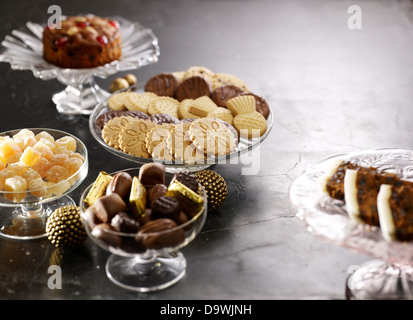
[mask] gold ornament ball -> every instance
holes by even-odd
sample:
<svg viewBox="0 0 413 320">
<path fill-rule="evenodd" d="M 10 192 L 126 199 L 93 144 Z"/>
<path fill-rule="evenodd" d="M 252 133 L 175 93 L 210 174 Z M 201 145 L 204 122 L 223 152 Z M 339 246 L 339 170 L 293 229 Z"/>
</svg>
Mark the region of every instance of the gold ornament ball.
<svg viewBox="0 0 413 320">
<path fill-rule="evenodd" d="M 123 78 L 128 81 L 129 86 L 136 85 L 137 83 L 137 77 L 135 75 L 131 74 L 126 74 Z"/>
<path fill-rule="evenodd" d="M 111 92 L 115 92 L 119 90 L 129 88 L 129 84 L 127 80 L 123 78 L 117 78 L 113 80 L 110 85 L 110 90 Z"/>
<path fill-rule="evenodd" d="M 203 171 L 196 172 L 195 175 L 202 186 L 205 190 L 207 196 L 208 206 L 208 211 L 214 211 L 218 209 L 222 205 L 226 198 L 228 194 L 227 184 L 222 176 L 216 172 L 212 170 L 201 170 Z"/>
<path fill-rule="evenodd" d="M 46 224 L 46 232 L 50 241 L 58 248 L 67 248 L 79 246 L 85 242 L 88 237 L 83 225 L 80 215 L 80 211 L 79 207 L 72 205 L 66 205 L 55 210 L 48 218 Z"/>
</svg>

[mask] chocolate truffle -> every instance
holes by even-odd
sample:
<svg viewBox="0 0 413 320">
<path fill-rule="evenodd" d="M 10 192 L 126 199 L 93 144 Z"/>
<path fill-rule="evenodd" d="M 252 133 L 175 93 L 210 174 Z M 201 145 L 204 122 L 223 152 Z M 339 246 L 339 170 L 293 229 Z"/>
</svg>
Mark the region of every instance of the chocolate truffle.
<svg viewBox="0 0 413 320">
<path fill-rule="evenodd" d="M 132 179 L 131 175 L 126 172 L 120 172 L 116 174 L 115 174 L 112 179 L 109 183 L 106 190 L 106 195 L 107 195 L 114 193 L 120 194 L 121 198 L 125 199 L 129 196 L 132 184 Z"/>
<path fill-rule="evenodd" d="M 120 212 L 114 216 L 111 221 L 111 225 L 113 229 L 120 232 L 127 233 L 136 233 L 138 230 L 139 226 L 139 222 L 125 212 Z"/>
<path fill-rule="evenodd" d="M 145 164 L 140 168 L 139 173 L 139 179 L 142 184 L 146 187 L 151 187 L 155 185 L 156 184 L 165 184 L 165 167 L 164 165 L 160 163 L 159 163 L 154 162 Z"/>
<path fill-rule="evenodd" d="M 119 212 L 127 210 L 127 206 L 121 197 L 116 193 L 111 193 L 113 194 L 103 196 L 98 199 L 93 205 L 95 210 L 95 214 L 99 220 L 105 223 L 110 222 L 113 217 Z"/>
</svg>

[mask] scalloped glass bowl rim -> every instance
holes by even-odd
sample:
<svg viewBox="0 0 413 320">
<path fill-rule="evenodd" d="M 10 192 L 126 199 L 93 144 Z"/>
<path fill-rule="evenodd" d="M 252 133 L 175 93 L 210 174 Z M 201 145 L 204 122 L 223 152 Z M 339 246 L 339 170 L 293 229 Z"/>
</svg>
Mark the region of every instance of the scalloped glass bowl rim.
<svg viewBox="0 0 413 320">
<path fill-rule="evenodd" d="M 82 165 L 74 174 L 67 178 L 51 186 L 46 187 L 46 190 L 54 189 L 58 186 L 76 178 L 76 182 L 74 183 L 64 192 L 62 194 L 35 200 L 31 201 L 11 202 L 4 202 L 0 201 L 0 206 L 6 206 L 13 207 L 17 205 L 21 205 L 35 203 L 43 203 L 60 197 L 72 191 L 78 184 L 83 178 L 81 174 L 84 170 L 86 175 L 86 170 L 88 167 L 88 152 L 86 147 L 84 143 L 77 137 L 67 132 L 61 130 L 48 128 L 22 128 L 20 129 L 16 129 L 0 132 L 0 136 L 4 136 L 6 135 L 11 136 L 15 134 L 24 129 L 41 132 L 45 131 L 52 135 L 56 140 L 55 133 L 61 135 L 61 137 L 65 136 L 69 136 L 74 138 L 77 145 L 76 150 L 80 149 L 84 150 L 84 154 L 82 154 L 84 161 Z M 4 191 L 0 191 L 0 195 L 11 194 L 19 194 L 28 192 L 28 191 L 22 192 Z M 38 191 L 43 189 L 36 189 L 34 190 L 29 190 L 32 192 Z"/>
<path fill-rule="evenodd" d="M 240 141 L 234 151 L 225 155 L 217 157 L 209 157 L 202 162 L 192 164 L 184 163 L 178 163 L 150 158 L 146 158 L 130 155 L 114 148 L 109 146 L 102 138 L 101 131 L 96 125 L 96 121 L 99 116 L 109 110 L 106 105 L 109 98 L 96 105 L 89 118 L 89 129 L 95 139 L 108 151 L 122 158 L 139 164 L 143 164 L 153 162 L 163 162 L 166 168 L 174 168 L 178 169 L 193 168 L 201 168 L 203 167 L 221 163 L 226 160 L 239 156 L 255 148 L 265 140 L 271 131 L 274 120 L 274 115 L 270 106 L 270 113 L 267 119 L 267 130 L 261 137 L 254 139 L 250 139 L 240 138 Z M 138 91 L 142 90 L 142 86 L 135 87 L 130 87 L 134 90 Z M 111 95 L 121 92 L 129 89 L 122 89 Z M 239 150 L 240 144 L 245 144 L 246 146 Z"/>
</svg>

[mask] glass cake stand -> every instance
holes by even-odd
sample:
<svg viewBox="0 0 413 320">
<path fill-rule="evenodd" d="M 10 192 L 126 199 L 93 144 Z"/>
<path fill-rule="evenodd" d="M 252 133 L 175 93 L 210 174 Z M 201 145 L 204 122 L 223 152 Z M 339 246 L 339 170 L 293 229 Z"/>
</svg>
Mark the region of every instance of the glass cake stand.
<svg viewBox="0 0 413 320">
<path fill-rule="evenodd" d="M 157 62 L 160 51 L 157 38 L 151 30 L 144 27 L 137 22 L 132 22 L 118 16 L 110 17 L 119 22 L 122 40 L 122 56 L 120 60 L 116 60 L 103 66 L 85 69 L 69 69 L 61 68 L 49 63 L 43 59 L 43 53 L 42 36 L 45 25 L 31 22 L 27 22 L 25 27 L 12 31 L 2 42 L 2 47 L 0 51 L 0 61 L 10 63 L 12 70 L 31 70 L 36 78 L 46 80 L 55 79 L 67 86 L 64 90 L 53 95 L 52 99 L 61 114 L 89 115 L 97 104 L 107 98 L 110 94 L 98 86 L 93 77 L 105 78 L 120 71 L 136 69 L 149 64 Z"/>
<path fill-rule="evenodd" d="M 268 136 L 273 126 L 274 119 L 274 115 L 271 109 L 267 120 L 267 130 L 261 137 L 257 138 L 249 139 L 241 137 L 236 147 L 231 153 L 221 156 L 216 157 L 212 156 L 189 164 L 181 161 L 165 161 L 149 158 L 139 157 L 125 153 L 108 145 L 103 139 L 101 130 L 96 123 L 97 118 L 109 110 L 106 100 L 98 104 L 89 117 L 89 128 L 94 138 L 108 151 L 119 157 L 138 164 L 143 164 L 151 162 L 161 162 L 165 165 L 165 169 L 167 172 L 174 173 L 184 170 L 195 172 L 203 170 L 215 164 L 237 164 L 241 155 L 251 151 L 256 148 L 259 147 Z M 143 92 L 142 85 L 132 87 L 132 90 L 139 92 Z M 124 91 L 123 89 L 118 92 Z"/>
<path fill-rule="evenodd" d="M 67 205 L 76 205 L 75 201 L 67 195 L 80 185 L 87 175 L 88 171 L 88 155 L 87 148 L 80 139 L 68 133 L 59 130 L 40 128 L 27 128 L 35 134 L 45 131 L 52 135 L 55 140 L 67 136 L 74 138 L 76 142 L 76 153 L 79 153 L 84 159 L 83 163 L 77 171 L 69 177 L 52 185 L 49 185 L 44 189 L 15 192 L 0 190 L 0 235 L 6 238 L 17 240 L 30 240 L 44 237 L 48 235 L 45 230 L 47 219 L 52 212 L 61 207 Z M 12 136 L 20 131 L 20 129 L 0 133 L 0 136 Z"/>
<path fill-rule="evenodd" d="M 207 215 L 207 199 L 205 191 L 200 185 L 204 202 L 202 209 L 194 215 L 192 219 L 176 227 L 159 232 L 145 233 L 124 233 L 111 230 L 103 230 L 107 234 L 104 239 L 117 239 L 117 241 L 106 242 L 101 239 L 96 238 L 91 231 L 89 218 L 85 213 L 87 208 L 84 201 L 93 184 L 93 183 L 84 190 L 81 196 L 80 203 L 80 207 L 85 228 L 89 236 L 98 246 L 111 253 L 106 263 L 105 270 L 108 278 L 117 285 L 123 288 L 139 292 L 148 292 L 162 290 L 178 282 L 185 275 L 187 263 L 184 255 L 179 250 L 192 241 L 198 234 L 205 222 Z M 181 234 L 181 239 L 177 245 L 165 247 L 157 246 L 153 248 L 144 247 L 145 239 L 159 237 L 171 239 L 176 236 L 177 233 Z M 129 173 L 132 177 L 139 175 L 139 168 L 130 168 L 121 171 Z M 172 178 L 172 174 L 166 173 L 165 182 L 168 185 Z M 110 174 L 113 176 L 116 172 Z"/>
<path fill-rule="evenodd" d="M 380 228 L 352 222 L 347 215 L 344 202 L 333 199 L 322 193 L 318 180 L 328 169 L 331 163 L 337 159 L 350 160 L 364 166 L 376 167 L 382 171 L 395 173 L 405 180 L 413 180 L 413 150 L 400 148 L 383 148 L 363 151 L 346 154 L 335 155 L 318 162 L 293 181 L 290 188 L 290 200 L 297 210 L 297 217 L 305 222 L 309 231 L 313 234 L 329 242 L 339 246 L 345 247 L 360 253 L 367 254 L 377 259 L 355 268 L 348 277 L 346 285 L 346 298 L 351 299 L 413 299 L 413 243 L 408 243 L 396 241 L 388 242 L 383 238 Z"/>
</svg>

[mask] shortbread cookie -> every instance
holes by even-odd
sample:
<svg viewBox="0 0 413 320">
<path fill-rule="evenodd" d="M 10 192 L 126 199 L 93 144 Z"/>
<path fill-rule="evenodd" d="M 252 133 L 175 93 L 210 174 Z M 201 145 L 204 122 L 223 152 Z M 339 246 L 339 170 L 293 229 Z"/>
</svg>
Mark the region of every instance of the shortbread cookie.
<svg viewBox="0 0 413 320">
<path fill-rule="evenodd" d="M 217 118 L 222 120 L 232 125 L 233 125 L 233 117 L 234 119 L 232 112 L 226 108 L 220 107 L 217 108 L 217 109 L 207 115 L 208 118 Z"/>
<path fill-rule="evenodd" d="M 233 151 L 235 147 L 236 143 L 235 138 L 228 127 L 222 122 L 215 119 L 207 118 L 203 118 L 192 122 L 189 128 L 189 135 L 195 146 L 203 152 L 208 155 L 218 156 L 227 154 Z"/>
<path fill-rule="evenodd" d="M 208 80 L 209 81 L 211 81 L 214 74 L 211 70 L 203 66 L 193 66 L 189 68 L 184 72 L 184 74 L 182 80 L 185 80 L 191 77 L 195 76 L 199 76 L 204 78 Z"/>
<path fill-rule="evenodd" d="M 236 116 L 240 114 L 252 113 L 252 112 L 256 111 L 256 101 L 254 97 L 249 95 L 245 95 L 236 97 L 229 99 L 226 103 L 226 107 L 231 111 L 234 116 Z"/>
<path fill-rule="evenodd" d="M 191 113 L 196 115 L 200 117 L 207 117 L 208 114 L 214 111 L 218 108 L 216 104 L 207 96 L 203 96 L 196 99 L 189 105 L 188 110 Z"/>
<path fill-rule="evenodd" d="M 171 129 L 174 125 L 157 125 L 147 133 L 145 141 L 147 150 L 152 156 L 154 158 L 162 160 L 168 160 L 172 162 L 173 158 L 168 149 L 167 144 L 167 139 Z"/>
<path fill-rule="evenodd" d="M 112 119 L 107 122 L 104 126 L 102 130 L 102 137 L 105 142 L 110 146 L 117 149 L 120 149 L 119 142 L 119 135 L 123 127 L 136 119 L 130 116 L 120 116 Z"/>
<path fill-rule="evenodd" d="M 108 107 L 109 109 L 118 111 L 121 110 L 126 110 L 125 101 L 128 94 L 128 92 L 120 92 L 112 95 L 108 100 Z"/>
<path fill-rule="evenodd" d="M 267 128 L 267 123 L 264 117 L 261 113 L 255 111 L 251 113 L 240 114 L 234 117 L 234 126 L 238 131 L 240 136 L 249 139 L 253 138 L 257 138 L 261 136 L 266 132 Z"/>
<path fill-rule="evenodd" d="M 211 83 L 212 83 L 213 90 L 214 90 L 220 86 L 227 84 L 233 85 L 236 86 L 245 91 L 250 91 L 247 86 L 245 82 L 239 78 L 231 74 L 223 73 L 215 73 L 212 77 Z"/>
<path fill-rule="evenodd" d="M 177 118 L 178 118 L 178 108 L 180 104 L 176 99 L 169 97 L 159 97 L 155 99 L 154 99 L 151 104 L 148 108 L 148 113 L 151 115 L 162 113 L 167 114 L 169 114 Z"/>
<path fill-rule="evenodd" d="M 189 107 L 194 100 L 195 99 L 186 99 L 182 101 L 181 101 L 179 106 L 178 109 L 178 115 L 179 119 L 196 119 L 201 118 L 201 117 L 191 113 L 188 110 Z"/>
<path fill-rule="evenodd" d="M 126 109 L 133 111 L 139 111 L 143 112 L 148 113 L 148 109 L 149 107 L 152 103 L 154 99 L 158 98 L 159 97 L 155 94 L 151 92 L 137 93 L 139 92 L 128 92 L 125 96 L 125 100 L 124 102 Z"/>
<path fill-rule="evenodd" d="M 126 153 L 132 155 L 145 158 L 151 158 L 151 155 L 148 151 L 146 147 L 146 136 L 149 131 L 157 125 L 150 120 L 146 120 L 138 119 L 140 120 L 135 120 L 123 127 L 119 135 L 119 145 L 121 150 Z"/>
</svg>

